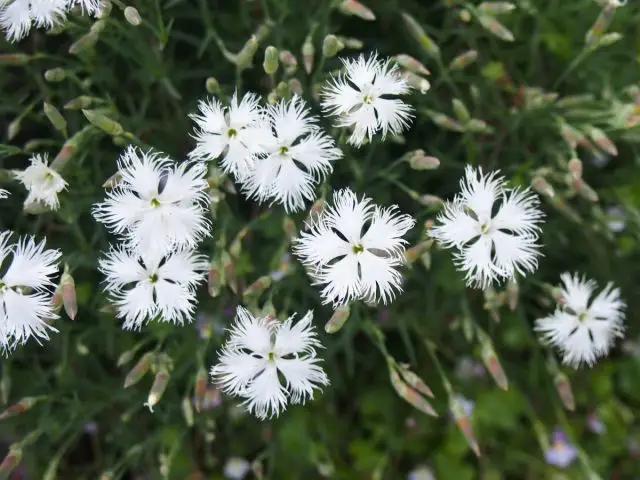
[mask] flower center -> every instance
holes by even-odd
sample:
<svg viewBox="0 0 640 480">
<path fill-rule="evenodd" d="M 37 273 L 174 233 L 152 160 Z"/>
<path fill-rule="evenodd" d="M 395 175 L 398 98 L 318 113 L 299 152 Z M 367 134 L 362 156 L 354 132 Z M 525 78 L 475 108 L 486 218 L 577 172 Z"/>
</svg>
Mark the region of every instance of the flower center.
<svg viewBox="0 0 640 480">
<path fill-rule="evenodd" d="M 227 133 L 228 137 L 231 138 L 235 137 L 237 134 L 237 133 L 236 129 L 230 127 Z"/>
<path fill-rule="evenodd" d="M 152 283 L 156 283 L 158 280 L 158 275 L 155 273 L 154 273 L 149 276 L 149 281 Z"/>
<path fill-rule="evenodd" d="M 366 93 L 363 97 L 363 103 L 368 104 L 372 104 L 374 100 L 372 96 L 373 95 L 367 94 Z"/>
<path fill-rule="evenodd" d="M 289 147 L 285 146 L 281 146 L 279 150 L 280 155 L 286 155 L 289 151 Z"/>
<path fill-rule="evenodd" d="M 275 361 L 276 357 L 275 353 L 272 351 L 270 351 L 267 356 L 268 361 Z"/>
<path fill-rule="evenodd" d="M 587 318 L 587 314 L 586 312 L 582 312 L 578 314 L 578 320 L 581 322 L 585 321 Z"/>
<path fill-rule="evenodd" d="M 352 245 L 352 250 L 354 254 L 358 254 L 363 252 L 364 250 L 364 249 L 363 245 L 359 244 L 356 244 Z"/>
<path fill-rule="evenodd" d="M 160 201 L 155 197 L 153 197 L 150 201 L 151 206 L 155 208 L 159 207 L 160 205 Z"/>
<path fill-rule="evenodd" d="M 487 234 L 489 231 L 491 227 L 491 226 L 490 222 L 486 221 L 488 222 L 483 223 L 480 225 L 480 229 L 482 234 Z"/>
</svg>

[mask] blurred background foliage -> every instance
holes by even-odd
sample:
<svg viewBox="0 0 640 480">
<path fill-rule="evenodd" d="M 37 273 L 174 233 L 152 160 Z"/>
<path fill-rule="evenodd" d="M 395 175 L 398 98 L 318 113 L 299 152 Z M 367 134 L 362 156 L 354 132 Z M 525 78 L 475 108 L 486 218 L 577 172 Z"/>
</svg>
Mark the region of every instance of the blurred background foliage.
<svg viewBox="0 0 640 480">
<path fill-rule="evenodd" d="M 2 186 L 13 192 L 0 211 L 1 227 L 46 238 L 49 246 L 61 249 L 75 281 L 79 310 L 73 322 L 63 312 L 51 341 L 41 346 L 32 341 L 2 361 L 1 403 L 29 410 L 1 421 L 2 441 L 14 446 L 0 471 L 22 456 L 13 478 L 78 479 L 185 479 L 234 478 L 251 464 L 247 477 L 282 479 L 315 478 L 370 479 L 428 478 L 424 466 L 438 479 L 638 478 L 640 455 L 640 348 L 637 325 L 640 290 L 640 8 L 635 1 L 616 10 L 592 0 L 513 0 L 512 10 L 502 2 L 367 0 L 368 13 L 353 2 L 321 0 L 141 0 L 135 3 L 141 24 L 123 2 L 112 0 L 112 11 L 98 21 L 75 14 L 54 33 L 35 32 L 15 46 L 0 40 L 0 105 Z M 409 54 L 430 70 L 430 91 L 406 98 L 417 109 L 415 122 L 402 138 L 374 142 L 358 150 L 342 145 L 345 155 L 320 193 L 329 200 L 331 189 L 348 186 L 382 204 L 396 204 L 419 220 L 408 241 L 420 245 L 442 199 L 454 195 L 466 163 L 502 171 L 515 184 L 536 186 L 544 200 L 544 256 L 537 274 L 496 291 L 467 290 L 448 253 L 424 244 L 406 270 L 405 293 L 389 306 L 352 305 L 348 321 L 337 334 L 323 336 L 325 365 L 333 384 L 308 405 L 291 407 L 278 419 L 260 423 L 203 381 L 237 303 L 283 316 L 313 308 L 319 331 L 334 312 L 322 306 L 302 267 L 286 255 L 290 238 L 301 228 L 307 212 L 288 218 L 281 207 L 259 206 L 235 194 L 230 182 L 211 169 L 213 236 L 201 248 L 212 259 L 211 285 L 202 288 L 197 321 L 184 327 L 151 323 L 139 332 L 123 332 L 103 294 L 95 262 L 110 240 L 90 216 L 90 206 L 104 196 L 102 185 L 115 171 L 116 158 L 127 143 L 153 147 L 180 161 L 193 146 L 191 114 L 209 89 L 224 98 L 250 89 L 274 100 L 299 88 L 316 113 L 318 87 L 341 62 L 322 56 L 323 39 L 328 33 L 346 37 L 340 57 L 376 50 L 383 56 Z M 555 308 L 551 289 L 563 271 L 580 271 L 603 283 L 615 281 L 628 301 L 627 339 L 595 368 L 563 369 L 533 335 L 532 322 Z M 69 186 L 58 212 L 23 212 L 24 192 L 10 178 L 10 170 L 24 168 L 32 151 L 57 157 Z M 390 371 L 405 363 L 434 391 L 429 400 L 390 380 Z M 265 46 L 292 51 L 299 63 L 295 72 L 283 64 L 271 79 L 261 68 Z M 168 385 L 152 414 L 144 405 L 156 372 L 170 370 Z M 580 453 L 566 469 L 546 463 L 545 451 L 573 447 Z M 438 170 L 415 171 L 407 161 L 417 148 L 441 161 Z M 271 286 L 243 296 L 247 286 L 266 275 Z M 581 159 L 582 174 L 569 175 L 570 159 Z M 567 443 L 553 443 L 552 431 L 563 429 Z M 119 123 L 90 122 L 92 112 Z M 43 110 L 44 102 L 57 109 L 64 121 Z M 428 401 L 439 417 L 427 415 L 404 400 L 429 411 Z M 124 381 L 147 371 L 125 390 Z M 338 139 L 339 133 L 324 119 L 324 125 Z M 467 442 L 462 427 L 474 432 Z M 475 441 L 482 456 L 473 455 Z"/>
</svg>

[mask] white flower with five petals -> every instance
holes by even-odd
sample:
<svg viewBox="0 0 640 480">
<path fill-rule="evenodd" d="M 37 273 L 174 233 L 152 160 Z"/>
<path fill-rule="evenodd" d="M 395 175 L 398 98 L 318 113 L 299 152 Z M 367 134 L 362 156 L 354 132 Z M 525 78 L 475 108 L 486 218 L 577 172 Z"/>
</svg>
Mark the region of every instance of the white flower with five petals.
<svg viewBox="0 0 640 480">
<path fill-rule="evenodd" d="M 224 106 L 219 100 L 213 98 L 208 101 L 199 101 L 199 113 L 190 115 L 198 127 L 194 136 L 197 142 L 196 147 L 188 154 L 191 159 L 210 161 L 221 157 L 220 165 L 224 172 L 231 174 L 240 182 L 249 174 L 254 162 L 255 154 L 259 151 L 269 134 L 263 114 L 263 110 L 259 103 L 260 98 L 256 94 L 246 93 L 239 103 L 237 92 L 233 96 L 228 107 Z"/>
<path fill-rule="evenodd" d="M 342 59 L 346 72 L 338 76 L 324 89 L 322 107 L 328 114 L 338 116 L 337 127 L 352 127 L 353 131 L 348 141 L 352 145 L 359 146 L 363 144 L 366 137 L 370 142 L 375 132 L 382 131 L 383 140 L 388 133 L 398 134 L 409 126 L 412 116 L 412 108 L 397 97 L 410 92 L 410 87 L 405 79 L 401 77 L 398 66 L 389 59 L 383 61 L 374 53 L 367 58 L 361 54 L 356 60 Z"/>
<path fill-rule="evenodd" d="M 563 362 L 576 368 L 583 363 L 593 365 L 597 358 L 607 355 L 616 338 L 623 337 L 624 327 L 623 323 L 625 304 L 620 297 L 620 290 L 614 287 L 612 283 L 608 283 L 604 289 L 594 297 L 597 286 L 596 282 L 574 274 L 565 273 L 561 275 L 560 304 L 552 315 L 536 320 L 535 330 L 539 332 L 543 342 L 559 348 L 563 356 Z"/>
<path fill-rule="evenodd" d="M 194 248 L 200 240 L 210 234 L 210 222 L 205 217 L 206 205 L 208 200 L 206 175 L 206 166 L 201 163 L 184 162 L 178 165 L 166 157 L 161 157 L 155 152 L 141 152 L 130 146 L 119 159 L 118 168 L 121 180 L 107 195 L 106 201 L 95 205 L 93 211 L 94 218 L 103 223 L 113 232 L 124 236 L 133 248 L 151 255 L 161 256 L 174 247 Z"/>
<path fill-rule="evenodd" d="M 496 172 L 485 175 L 482 170 L 467 166 L 464 179 L 460 182 L 461 192 L 451 201 L 446 203 L 442 212 L 437 218 L 437 223 L 428 234 L 446 248 L 455 248 L 459 250 L 454 257 L 457 267 L 465 273 L 468 285 L 484 288 L 496 282 L 511 278 L 517 273 L 524 274 L 533 272 L 537 267 L 537 259 L 540 254 L 537 242 L 540 230 L 539 224 L 544 216 L 538 205 L 538 197 L 528 189 L 523 190 L 505 188 L 503 177 L 498 177 Z"/>
<path fill-rule="evenodd" d="M 9 244 L 10 231 L 6 231 L 0 234 L 0 266 L 6 271 L 0 279 L 0 347 L 5 353 L 19 344 L 24 344 L 31 336 L 37 341 L 49 339 L 48 331 L 58 331 L 47 322 L 58 318 L 52 308 L 52 277 L 58 272 L 58 263 L 61 253 L 57 250 L 45 249 L 45 241 L 37 243 L 32 236 L 20 238 L 16 244 Z"/>
<path fill-rule="evenodd" d="M 375 205 L 366 196 L 359 201 L 351 189 L 343 189 L 333 194 L 333 205 L 326 207 L 315 220 L 308 224 L 309 232 L 301 232 L 300 237 L 294 240 L 294 252 L 307 268 L 315 283 L 323 286 L 321 293 L 325 303 L 331 303 L 335 306 L 342 305 L 352 300 L 363 299 L 369 302 L 380 300 L 385 304 L 392 300 L 401 289 L 402 276 L 396 268 L 404 263 L 405 241 L 402 237 L 416 224 L 412 216 L 399 214 L 396 207 L 384 208 Z"/>
<path fill-rule="evenodd" d="M 67 183 L 60 174 L 48 166 L 48 160 L 46 155 L 42 156 L 36 154 L 31 159 L 31 165 L 23 171 L 19 171 L 15 173 L 15 177 L 24 185 L 28 192 L 28 195 L 25 201 L 25 207 L 36 203 L 41 203 L 52 209 L 57 210 L 59 206 L 58 194 L 66 188 Z"/>
<path fill-rule="evenodd" d="M 309 311 L 303 318 L 294 324 L 294 315 L 282 323 L 271 317 L 256 318 L 244 308 L 238 307 L 235 323 L 229 333 L 229 338 L 221 350 L 218 363 L 211 370 L 212 379 L 228 394 L 245 398 L 243 404 L 249 412 L 262 419 L 279 415 L 289 402 L 294 404 L 303 403 L 309 398 L 313 398 L 314 391 L 329 384 L 329 379 L 319 364 L 322 360 L 317 357 L 316 348 L 322 348 L 312 323 L 313 312 Z M 284 385 L 280 379 L 280 375 L 284 379 Z"/>
<path fill-rule="evenodd" d="M 196 303 L 195 287 L 203 280 L 208 264 L 205 257 L 189 250 L 179 249 L 165 255 L 145 252 L 138 254 L 121 247 L 111 250 L 99 263 L 99 269 L 105 276 L 106 288 L 117 310 L 117 315 L 124 320 L 123 329 L 140 329 L 144 323 L 154 320 L 182 325 L 193 320 Z"/>
<path fill-rule="evenodd" d="M 305 201 L 311 201 L 315 198 L 314 187 L 332 171 L 332 162 L 342 157 L 342 151 L 335 147 L 335 142 L 318 127 L 316 118 L 312 116 L 304 101 L 296 95 L 290 102 L 283 101 L 267 108 L 267 116 L 270 128 L 267 138 L 263 140 L 262 153 L 256 157 L 254 166 L 244 185 L 245 192 L 263 202 L 270 199 L 284 205 L 286 212 L 298 211 L 304 207 Z"/>
</svg>

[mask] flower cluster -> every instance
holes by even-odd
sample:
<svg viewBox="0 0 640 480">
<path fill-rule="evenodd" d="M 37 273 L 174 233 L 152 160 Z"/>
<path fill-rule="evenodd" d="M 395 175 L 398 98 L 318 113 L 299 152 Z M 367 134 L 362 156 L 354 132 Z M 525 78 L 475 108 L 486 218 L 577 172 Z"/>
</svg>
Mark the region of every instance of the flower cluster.
<svg viewBox="0 0 640 480">
<path fill-rule="evenodd" d="M 5 31 L 7 40 L 12 41 L 17 41 L 25 37 L 33 26 L 40 28 L 50 29 L 62 23 L 70 10 L 78 5 L 83 11 L 96 16 L 100 8 L 100 0 L 0 0 L 0 27 Z"/>
<path fill-rule="evenodd" d="M 108 192 L 106 201 L 94 205 L 93 216 L 121 238 L 119 245 L 111 249 L 98 264 L 106 279 L 106 289 L 113 301 L 119 317 L 124 320 L 124 329 L 139 329 L 144 323 L 154 319 L 180 324 L 193 321 L 195 306 L 195 288 L 203 279 L 207 264 L 205 257 L 197 254 L 195 250 L 199 242 L 210 233 L 210 222 L 205 216 L 208 198 L 205 165 L 189 162 L 179 164 L 155 152 L 143 152 L 130 146 L 122 155 L 118 163 L 119 182 Z"/>
</svg>

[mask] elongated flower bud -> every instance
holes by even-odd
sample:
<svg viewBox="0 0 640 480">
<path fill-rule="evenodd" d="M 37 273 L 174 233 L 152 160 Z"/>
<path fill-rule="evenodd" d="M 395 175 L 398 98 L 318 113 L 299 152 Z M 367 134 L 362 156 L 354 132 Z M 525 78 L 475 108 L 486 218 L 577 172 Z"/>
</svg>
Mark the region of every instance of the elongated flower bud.
<svg viewBox="0 0 640 480">
<path fill-rule="evenodd" d="M 399 365 L 399 371 L 402 377 L 408 384 L 412 388 L 423 394 L 428 396 L 434 398 L 433 392 L 419 376 L 409 369 L 407 365 Z"/>
<path fill-rule="evenodd" d="M 279 67 L 278 52 L 277 48 L 273 46 L 268 46 L 265 50 L 263 65 L 263 69 L 268 75 L 272 75 L 276 73 Z"/>
<path fill-rule="evenodd" d="M 66 136 L 67 128 L 67 123 L 65 119 L 60 112 L 56 107 L 44 101 L 44 112 L 47 117 L 54 127 L 57 130 Z"/>
<path fill-rule="evenodd" d="M 570 411 L 575 411 L 575 403 L 574 396 L 572 390 L 571 385 L 568 378 L 564 373 L 558 372 L 554 379 L 554 384 L 562 402 L 566 409 Z"/>
<path fill-rule="evenodd" d="M 345 304 L 347 305 L 342 305 L 337 308 L 332 315 L 329 320 L 325 325 L 325 332 L 332 334 L 338 332 L 344 325 L 348 319 L 350 314 L 350 308 L 349 304 Z"/>
<path fill-rule="evenodd" d="M 234 273 L 234 265 L 230 255 L 227 251 L 223 251 L 221 255 L 221 266 L 224 273 L 224 277 L 225 281 L 230 287 L 234 294 L 238 294 L 238 289 L 237 280 Z"/>
<path fill-rule="evenodd" d="M 422 94 L 424 94 L 430 90 L 431 86 L 430 82 L 426 79 L 412 72 L 408 71 L 403 71 L 400 76 L 414 89 L 418 90 Z"/>
<path fill-rule="evenodd" d="M 596 20 L 585 36 L 585 44 L 588 46 L 592 46 L 605 32 L 612 20 L 616 7 L 612 2 L 608 2 L 605 6 Z"/>
<path fill-rule="evenodd" d="M 207 389 L 208 378 L 207 373 L 204 367 L 200 367 L 196 375 L 195 381 L 194 392 L 194 400 L 195 408 L 196 412 L 200 413 L 204 402 Z"/>
<path fill-rule="evenodd" d="M 452 71 L 458 71 L 462 70 L 476 61 L 478 57 L 478 53 L 477 50 L 469 50 L 457 56 L 453 59 L 449 65 L 449 69 Z"/>
<path fill-rule="evenodd" d="M 590 125 L 587 129 L 587 133 L 596 145 L 604 151 L 613 156 L 618 156 L 618 151 L 615 145 L 605 133 L 605 132 L 598 128 Z"/>
<path fill-rule="evenodd" d="M 405 54 L 399 54 L 392 58 L 401 66 L 401 67 L 419 75 L 429 75 L 430 71 L 419 61 L 413 57 L 409 55 Z"/>
<path fill-rule="evenodd" d="M 208 280 L 208 291 L 210 296 L 214 298 L 220 294 L 223 283 L 222 267 L 217 259 L 210 263 L 207 276 Z"/>
<path fill-rule="evenodd" d="M 283 66 L 284 66 L 285 72 L 289 74 L 293 74 L 297 69 L 298 62 L 294 54 L 290 51 L 286 50 L 282 50 L 279 54 L 279 59 Z"/>
<path fill-rule="evenodd" d="M 582 177 L 583 167 L 582 162 L 576 158 L 572 158 L 568 163 L 567 168 L 573 179 L 579 179 Z"/>
<path fill-rule="evenodd" d="M 506 376 L 490 339 L 487 334 L 481 333 L 479 337 L 481 345 L 481 357 L 487 369 L 498 386 L 505 391 L 508 390 L 508 380 Z"/>
<path fill-rule="evenodd" d="M 390 367 L 389 370 L 391 384 L 398 395 L 414 407 L 424 413 L 432 416 L 437 417 L 438 415 L 429 402 L 418 392 L 407 385 L 401 378 L 396 368 Z"/>
<path fill-rule="evenodd" d="M 517 280 L 513 277 L 507 284 L 507 303 L 511 311 L 515 311 L 517 307 L 519 298 L 519 288 Z"/>
<path fill-rule="evenodd" d="M 510 2 L 497 1 L 495 2 L 482 2 L 478 7 L 478 11 L 492 15 L 497 15 L 507 13 L 515 9 L 517 6 Z"/>
<path fill-rule="evenodd" d="M 470 114 L 467 108 L 464 104 L 460 99 L 454 98 L 452 101 L 452 107 L 455 114 L 458 120 L 464 123 L 468 123 L 471 118 Z"/>
<path fill-rule="evenodd" d="M 71 320 L 75 320 L 77 313 L 77 303 L 74 279 L 70 273 L 68 265 L 65 264 L 64 270 L 60 280 L 61 294 L 65 311 Z"/>
<path fill-rule="evenodd" d="M 418 43 L 425 53 L 426 53 L 433 58 L 440 58 L 440 50 L 436 43 L 428 36 L 424 30 L 414 18 L 405 12 L 402 12 L 402 17 L 405 24 L 409 31 L 409 32 Z"/>
<path fill-rule="evenodd" d="M 10 54 L 0 54 L 0 66 L 22 66 L 28 64 L 32 57 L 26 54 L 22 53 L 14 53 Z"/>
<path fill-rule="evenodd" d="M 405 261 L 407 264 L 411 264 L 415 262 L 422 254 L 430 249 L 434 242 L 431 238 L 422 242 L 406 250 L 405 255 Z"/>
<path fill-rule="evenodd" d="M 147 402 L 145 402 L 144 406 L 148 407 L 151 412 L 153 412 L 153 407 L 158 403 L 167 387 L 170 376 L 169 369 L 165 366 L 160 366 L 154 378 L 154 380 L 148 396 Z"/>
<path fill-rule="evenodd" d="M 94 47 L 99 37 L 98 33 L 101 29 L 96 27 L 96 31 L 92 30 L 88 33 L 82 36 L 69 47 L 68 52 L 73 55 L 77 55 L 87 51 Z M 95 25 L 98 24 L 103 20 L 99 20 L 93 24 Z M 102 23 L 102 28 L 104 25 Z"/>
<path fill-rule="evenodd" d="M 261 277 L 255 281 L 246 288 L 243 293 L 243 297 L 245 298 L 253 296 L 258 296 L 264 292 L 272 283 L 272 279 L 270 275 L 266 275 Z"/>
<path fill-rule="evenodd" d="M 463 126 L 458 122 L 450 117 L 440 113 L 434 112 L 429 115 L 434 123 L 440 127 L 452 131 L 461 132 L 465 130 Z"/>
<path fill-rule="evenodd" d="M 19 444 L 14 444 L 9 447 L 9 450 L 6 456 L 0 464 L 0 479 L 9 479 L 12 471 L 19 465 L 23 455 L 23 451 Z"/>
<path fill-rule="evenodd" d="M 438 158 L 431 156 L 427 156 L 423 150 L 419 149 L 408 154 L 408 160 L 410 165 L 412 169 L 417 170 L 432 170 L 438 168 L 440 164 L 440 162 Z"/>
<path fill-rule="evenodd" d="M 534 190 L 542 195 L 552 198 L 555 196 L 555 192 L 552 186 L 541 176 L 537 176 L 532 180 L 531 185 Z"/>
<path fill-rule="evenodd" d="M 94 97 L 86 96 L 87 95 L 82 95 L 71 100 L 64 105 L 62 109 L 69 110 L 83 110 L 88 108 L 95 101 Z"/>
<path fill-rule="evenodd" d="M 235 58 L 235 62 L 239 70 L 244 70 L 248 68 L 252 65 L 253 59 L 258 49 L 259 43 L 255 35 L 252 35 L 240 51 Z"/>
<path fill-rule="evenodd" d="M 462 432 L 467 442 L 477 457 L 481 455 L 479 447 L 474 435 L 470 420 L 466 414 L 464 408 L 459 399 L 454 396 L 450 396 L 450 409 L 451 411 L 457 426 Z"/>
<path fill-rule="evenodd" d="M 127 388 L 135 384 L 141 380 L 144 375 L 148 372 L 154 359 L 156 358 L 156 354 L 153 352 L 146 352 L 140 359 L 127 375 L 124 384 L 124 388 Z"/>
<path fill-rule="evenodd" d="M 137 351 L 137 348 L 132 348 L 122 353 L 118 358 L 117 363 L 116 365 L 119 367 L 128 363 L 133 359 Z"/>
<path fill-rule="evenodd" d="M 424 206 L 436 206 L 441 205 L 445 202 L 442 198 L 435 195 L 429 194 L 424 194 L 419 197 L 418 200 L 419 203 Z"/>
<path fill-rule="evenodd" d="M 112 136 L 116 136 L 121 135 L 125 132 L 121 124 L 111 119 L 100 113 L 95 110 L 91 110 L 83 109 L 82 111 L 84 115 L 91 124 L 102 130 L 106 133 Z"/>
<path fill-rule="evenodd" d="M 511 31 L 505 27 L 505 26 L 492 16 L 487 15 L 479 14 L 477 18 L 481 25 L 488 31 L 498 38 L 504 41 L 509 42 L 513 42 L 515 39 Z"/>
<path fill-rule="evenodd" d="M 33 397 L 26 397 L 22 399 L 16 403 L 10 406 L 1 413 L 0 414 L 0 420 L 4 420 L 11 417 L 16 416 L 28 411 L 35 405 L 47 397 L 39 396 L 35 396 Z"/>
<path fill-rule="evenodd" d="M 355 16 L 367 21 L 374 21 L 376 18 L 374 13 L 370 9 L 360 2 L 356 0 L 343 0 L 339 7 L 339 11 L 345 14 Z"/>
<path fill-rule="evenodd" d="M 194 424 L 194 414 L 191 400 L 187 397 L 184 397 L 181 403 L 181 407 L 184 418 L 186 423 L 188 427 L 192 427 Z"/>
<path fill-rule="evenodd" d="M 310 74 L 313 69 L 315 53 L 315 48 L 313 44 L 311 35 L 308 35 L 302 47 L 302 53 L 304 69 L 307 74 Z"/>
<path fill-rule="evenodd" d="M 289 89 L 291 92 L 300 96 L 303 94 L 303 87 L 300 81 L 296 78 L 292 78 L 288 80 L 288 85 Z"/>
</svg>

